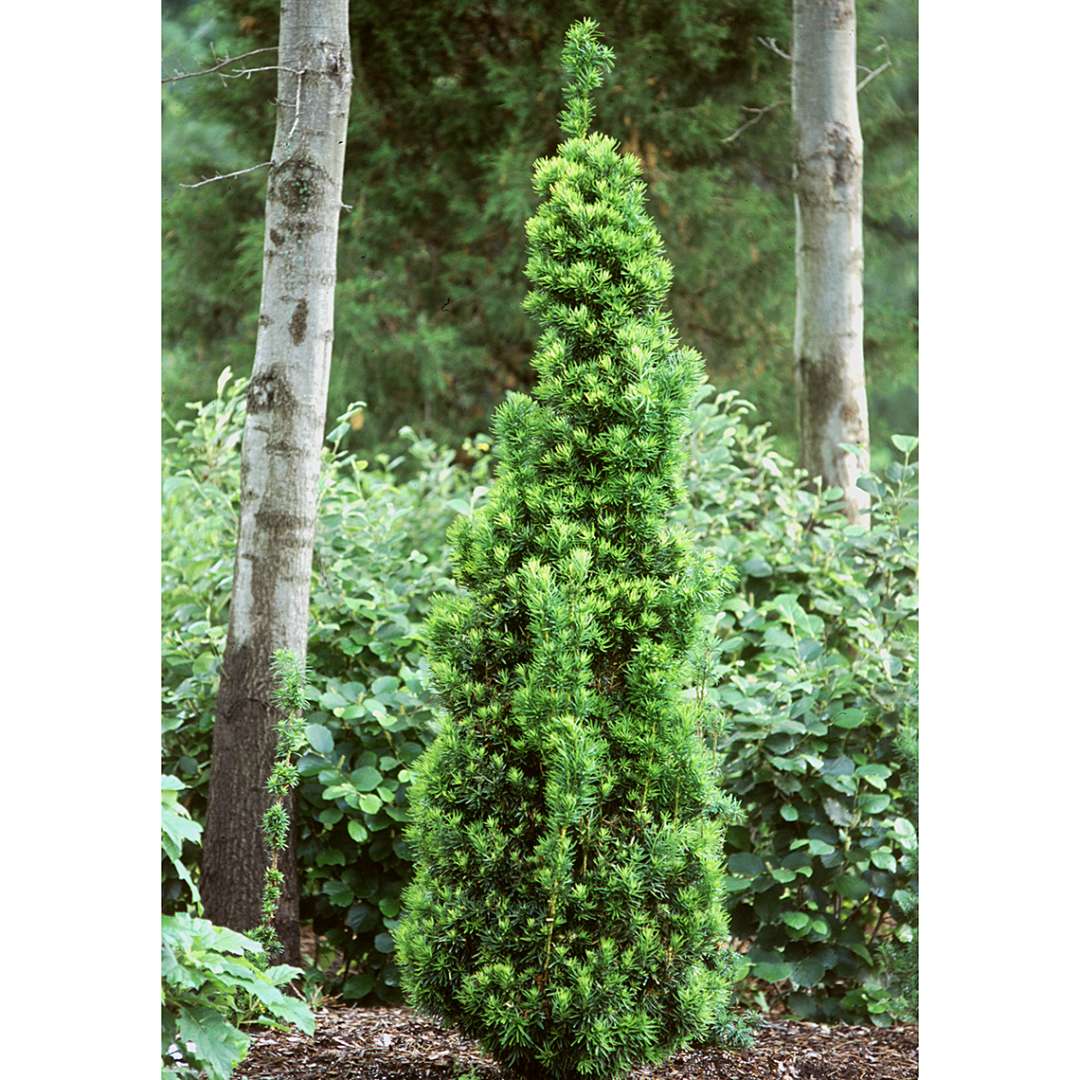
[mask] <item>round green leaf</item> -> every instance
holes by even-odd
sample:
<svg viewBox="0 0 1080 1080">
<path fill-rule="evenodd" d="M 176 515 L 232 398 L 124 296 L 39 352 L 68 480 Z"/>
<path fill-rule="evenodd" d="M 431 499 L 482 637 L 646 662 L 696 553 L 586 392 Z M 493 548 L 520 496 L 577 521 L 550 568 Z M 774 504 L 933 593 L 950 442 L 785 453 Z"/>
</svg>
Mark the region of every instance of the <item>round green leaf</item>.
<svg viewBox="0 0 1080 1080">
<path fill-rule="evenodd" d="M 384 719 L 387 715 L 385 706 L 379 699 L 372 697 L 364 699 L 363 704 L 364 708 L 378 719 Z"/>
<path fill-rule="evenodd" d="M 375 979 L 373 975 L 367 972 L 352 976 L 342 986 L 342 997 L 346 1000 L 359 1000 L 367 996 L 374 987 Z"/>
<path fill-rule="evenodd" d="M 760 856 L 751 852 L 737 852 L 728 857 L 728 865 L 731 873 L 743 877 L 755 877 L 765 872 L 765 865 Z"/>
<path fill-rule="evenodd" d="M 742 568 L 743 573 L 752 577 L 768 577 L 772 572 L 772 567 L 765 559 L 758 557 L 750 559 L 743 563 Z"/>
<path fill-rule="evenodd" d="M 914 827 L 911 822 L 904 818 L 898 816 L 893 823 L 893 830 L 899 838 L 905 840 L 914 839 L 916 833 Z"/>
<path fill-rule="evenodd" d="M 382 775 L 378 770 L 369 766 L 365 766 L 356 770 L 350 775 L 353 783 L 357 789 L 363 792 L 373 791 L 382 781 Z"/>
<path fill-rule="evenodd" d="M 892 852 L 883 848 L 879 848 L 871 853 L 870 857 L 872 864 L 880 869 L 896 872 L 897 867 L 896 859 Z"/>
<path fill-rule="evenodd" d="M 322 724 L 312 723 L 307 725 L 306 732 L 308 740 L 313 749 L 322 754 L 328 754 L 332 752 L 334 743 L 330 730 Z"/>
<path fill-rule="evenodd" d="M 825 759 L 821 765 L 820 772 L 822 776 L 844 776 L 849 775 L 854 772 L 855 766 L 851 758 L 841 754 L 838 758 Z"/>
<path fill-rule="evenodd" d="M 334 906 L 347 907 L 352 904 L 354 896 L 351 888 L 340 880 L 330 880 L 323 883 L 323 892 Z"/>
<path fill-rule="evenodd" d="M 837 726 L 844 729 L 852 729 L 858 727 L 866 720 L 867 716 L 866 711 L 860 708 L 849 708 L 840 711 L 834 718 L 832 722 Z"/>
<path fill-rule="evenodd" d="M 789 978 L 792 972 L 792 965 L 788 963 L 765 961 L 754 964 L 753 969 L 755 976 L 771 983 L 775 983 Z"/>
<path fill-rule="evenodd" d="M 866 882 L 861 878 L 852 874 L 841 874 L 833 882 L 833 889 L 842 896 L 852 900 L 860 900 L 868 894 L 869 888 Z"/>
<path fill-rule="evenodd" d="M 354 788 L 351 784 L 343 783 L 330 785 L 323 790 L 323 798 L 332 801 L 340 798 L 344 798 L 351 794 L 356 793 Z"/>
<path fill-rule="evenodd" d="M 890 805 L 891 799 L 888 794 L 867 794 L 859 797 L 859 805 L 862 810 L 867 813 L 874 814 L 880 813 Z"/>
<path fill-rule="evenodd" d="M 797 987 L 808 988 L 814 986 L 823 978 L 826 969 L 825 963 L 817 957 L 805 957 L 794 965 L 791 976 L 792 981 Z"/>
</svg>

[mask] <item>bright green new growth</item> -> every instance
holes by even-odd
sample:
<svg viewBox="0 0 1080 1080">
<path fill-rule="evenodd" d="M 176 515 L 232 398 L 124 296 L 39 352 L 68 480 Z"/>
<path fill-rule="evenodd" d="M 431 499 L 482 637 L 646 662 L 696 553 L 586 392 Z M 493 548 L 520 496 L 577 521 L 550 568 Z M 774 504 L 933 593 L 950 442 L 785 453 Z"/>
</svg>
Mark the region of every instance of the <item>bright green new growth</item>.
<svg viewBox="0 0 1080 1080">
<path fill-rule="evenodd" d="M 570 28 L 563 57 L 570 79 L 562 124 L 569 137 L 554 157 L 536 162 L 534 187 L 545 199 L 527 225 L 531 290 L 524 305 L 544 328 L 533 360 L 539 377 L 533 398 L 512 394 L 493 419 L 501 465 L 487 506 L 455 523 L 450 534 L 456 580 L 464 591 L 437 599 L 428 626 L 432 672 L 450 717 L 419 765 L 411 796 L 416 873 L 395 938 L 404 986 L 413 1005 L 447 1018 L 524 1076 L 615 1078 L 714 1032 L 725 1016 L 730 978 L 722 888 L 724 827 L 737 807 L 713 782 L 701 736 L 701 704 L 686 694 L 686 660 L 705 604 L 734 585 L 733 571 L 712 569 L 670 517 L 683 495 L 683 439 L 690 399 L 704 376 L 701 357 L 679 343 L 663 306 L 672 274 L 648 211 L 637 158 L 620 155 L 614 139 L 587 132 L 593 91 L 613 58 L 588 19 Z"/>
<path fill-rule="evenodd" d="M 262 959 L 267 961 L 283 950 L 274 926 L 285 882 L 284 875 L 278 867 L 280 853 L 287 847 L 290 824 L 286 800 L 301 779 L 294 760 L 307 743 L 303 722 L 305 673 L 294 654 L 287 650 L 277 650 L 273 657 L 274 701 L 279 713 L 275 761 L 266 785 L 272 799 L 262 818 L 262 831 L 270 862 L 265 871 L 261 921 L 249 936 L 264 947 Z"/>
<path fill-rule="evenodd" d="M 569 139 L 586 139 L 594 113 L 591 94 L 602 86 L 603 76 L 614 67 L 614 51 L 598 41 L 596 21 L 586 18 L 574 24 L 568 29 L 560 60 L 569 77 L 569 83 L 563 89 L 566 96 L 566 106 L 559 119 L 561 130 Z"/>
</svg>

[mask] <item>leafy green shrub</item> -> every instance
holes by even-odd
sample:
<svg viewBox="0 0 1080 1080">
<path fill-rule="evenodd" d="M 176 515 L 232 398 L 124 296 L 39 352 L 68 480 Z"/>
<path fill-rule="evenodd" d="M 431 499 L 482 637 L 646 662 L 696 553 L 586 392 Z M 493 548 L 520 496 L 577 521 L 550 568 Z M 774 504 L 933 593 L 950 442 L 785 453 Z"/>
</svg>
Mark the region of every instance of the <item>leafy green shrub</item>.
<svg viewBox="0 0 1080 1080">
<path fill-rule="evenodd" d="M 218 378 L 216 397 L 191 408 L 192 418 L 165 422 L 174 432 L 163 446 L 162 531 L 162 769 L 180 778 L 185 784 L 184 803 L 197 822 L 205 819 L 211 735 L 220 663 L 225 644 L 239 506 L 240 442 L 243 433 L 245 380 L 234 381 L 228 368 Z M 163 903 L 165 912 L 183 908 L 185 891 L 176 871 L 163 873 Z"/>
<path fill-rule="evenodd" d="M 162 916 L 162 990 L 161 1033 L 162 1077 L 190 1080 L 205 1076 L 212 1080 L 226 1080 L 247 1052 L 249 1037 L 239 1025 L 259 1025 L 283 1029 L 292 1023 L 309 1035 L 314 1032 L 314 1018 L 304 1002 L 280 989 L 302 972 L 286 964 L 267 968 L 260 943 L 187 912 Z M 176 796 L 185 786 L 174 776 L 161 776 L 162 854 L 176 869 L 179 878 L 188 884 L 194 902 L 198 903 L 198 891 L 181 858 L 183 841 L 198 842 L 202 828 L 192 821 Z"/>
<path fill-rule="evenodd" d="M 839 509 L 839 491 L 807 490 L 801 473 L 779 454 L 766 428 L 748 423 L 750 406 L 730 393 L 699 399 L 690 463 L 691 525 L 709 548 L 742 569 L 743 589 L 722 604 L 713 621 L 711 640 L 699 657 L 702 693 L 726 715 L 725 731 L 716 733 L 719 771 L 746 808 L 746 823 L 729 829 L 733 933 L 749 942 L 753 974 L 790 991 L 789 1005 L 803 1016 L 889 1019 L 880 991 L 875 946 L 884 937 L 903 939 L 909 934 L 913 906 L 911 854 L 916 843 L 912 802 L 899 782 L 896 741 L 901 719 L 915 708 L 917 520 L 915 438 L 893 437 L 902 459 L 890 463 L 885 476 L 860 479 L 873 497 L 871 529 L 849 525 Z"/>
<path fill-rule="evenodd" d="M 184 912 L 162 918 L 162 1042 L 163 1076 L 195 1078 L 205 1074 L 213 1080 L 225 1080 L 246 1054 L 250 1038 L 238 1025 L 268 1026 L 283 1030 L 291 1023 L 310 1036 L 314 1031 L 314 1018 L 304 1001 L 283 992 L 281 988 L 302 973 L 290 965 L 261 966 L 262 946 L 244 935 Z"/>
<path fill-rule="evenodd" d="M 563 58 L 569 81 L 558 155 L 535 163 L 534 189 L 545 198 L 528 224 L 530 292 L 524 304 L 544 328 L 533 360 L 539 376 L 533 397 L 512 394 L 493 418 L 501 465 L 486 506 L 454 523 L 449 540 L 457 591 L 438 597 L 429 624 L 432 672 L 449 716 L 439 736 L 415 768 L 410 835 L 419 859 L 395 938 L 408 1000 L 449 1020 L 523 1075 L 623 1077 L 639 1062 L 656 1062 L 693 1040 L 714 1036 L 727 1015 L 732 969 L 723 894 L 723 836 L 737 809 L 716 783 L 701 734 L 702 703 L 683 697 L 688 657 L 706 600 L 733 588 L 732 568 L 717 572 L 670 518 L 681 499 L 688 406 L 704 374 L 700 355 L 680 345 L 663 306 L 672 272 L 647 210 L 638 158 L 619 154 L 614 139 L 589 132 L 592 92 L 614 59 L 587 18 L 569 28 Z"/>
<path fill-rule="evenodd" d="M 186 886 L 192 902 L 197 904 L 200 900 L 199 892 L 191 874 L 184 856 L 185 843 L 197 845 L 201 842 L 202 825 L 192 819 L 189 811 L 179 800 L 179 793 L 185 789 L 183 782 L 173 775 L 161 775 L 161 842 L 163 869 L 172 871 L 174 881 L 181 882 Z"/>
<path fill-rule="evenodd" d="M 917 514 L 913 466 L 899 487 L 901 461 L 876 482 L 874 529 L 863 536 L 832 510 L 828 494 L 805 490 L 796 471 L 737 395 L 705 388 L 692 414 L 686 524 L 705 546 L 742 570 L 742 589 L 717 612 L 698 662 L 702 692 L 727 714 L 725 734 L 715 733 L 719 769 L 729 772 L 750 812 L 747 825 L 728 829 L 738 867 L 788 858 L 792 840 L 847 841 L 861 851 L 851 826 L 835 825 L 827 810 L 854 804 L 842 787 L 859 780 L 859 794 L 890 796 L 884 809 L 859 812 L 890 843 L 864 871 L 852 860 L 848 870 L 878 890 L 858 904 L 841 894 L 841 920 L 825 911 L 826 937 L 810 925 L 799 935 L 806 890 L 845 872 L 810 854 L 812 878 L 769 883 L 732 872 L 733 928 L 741 939 L 756 944 L 755 974 L 782 978 L 776 985 L 803 1012 L 863 1018 L 873 1000 L 878 941 L 904 936 L 914 917 L 909 858 L 915 847 L 913 804 L 900 782 L 895 739 L 901 716 L 914 709 Z M 373 992 L 392 1001 L 398 991 L 391 936 L 411 869 L 400 818 L 413 762 L 434 735 L 438 716 L 418 639 L 433 594 L 450 586 L 444 530 L 458 513 L 473 514 L 485 502 L 489 460 L 482 438 L 466 448 L 476 463 L 457 467 L 453 454 L 407 432 L 405 459 L 381 456 L 369 462 L 329 453 L 324 472 L 312 598 L 312 750 L 299 761 L 302 777 L 298 809 L 305 918 L 312 918 L 348 964 L 330 979 L 355 1000 Z M 224 641 L 235 529 L 244 382 L 224 377 L 216 399 L 197 407 L 166 447 L 163 589 L 165 767 L 192 785 L 181 794 L 196 820 L 202 819 L 219 657 Z M 164 891 L 174 907 L 184 905 L 187 888 L 166 859 Z M 808 710 L 827 733 L 774 730 L 763 721 L 806 723 L 799 711 Z M 867 708 L 869 718 L 853 729 L 833 721 L 846 708 Z M 850 921 L 850 912 L 888 907 L 874 938 L 876 919 Z M 863 777 L 828 777 L 846 756 Z M 804 645 L 790 648 L 786 608 Z M 814 953 L 824 969 L 812 992 L 799 981 L 816 975 Z M 801 799 L 798 824 L 784 820 Z"/>
<path fill-rule="evenodd" d="M 916 1022 L 918 1018 L 918 845 L 912 845 L 902 856 L 905 871 L 910 875 L 911 882 L 901 903 L 908 933 L 904 933 L 904 925 L 879 949 L 883 977 L 884 1005 L 880 1011 L 908 1022 Z M 917 712 L 913 710 L 898 733 L 897 746 L 903 759 L 902 787 L 917 815 L 918 805 L 918 725 Z M 880 999 L 872 1004 L 876 1007 L 882 1005 Z"/>
<path fill-rule="evenodd" d="M 351 1001 L 373 992 L 387 1000 L 400 999 L 391 935 L 400 909 L 400 894 L 412 871 L 404 835 L 405 799 L 412 764 L 437 731 L 437 714 L 420 645 L 421 629 L 434 594 L 448 585 L 444 531 L 458 514 L 469 512 L 485 495 L 490 445 L 480 436 L 462 449 L 475 460 L 469 468 L 454 465 L 456 455 L 403 428 L 406 454 L 392 460 L 381 454 L 371 463 L 339 456 L 325 468 L 316 543 L 309 659 L 318 693 L 308 730 L 315 749 L 299 761 L 302 779 L 298 815 L 303 827 L 298 852 L 304 875 L 304 912 L 345 961 L 330 981 Z"/>
<path fill-rule="evenodd" d="M 323 465 L 311 601 L 307 732 L 312 748 L 296 762 L 301 779 L 297 802 L 302 917 L 313 921 L 343 962 L 323 976 L 349 1000 L 374 992 L 390 1001 L 399 998 L 390 932 L 396 924 L 401 889 L 411 873 L 402 833 L 409 766 L 435 735 L 435 712 L 419 647 L 420 629 L 433 594 L 448 585 L 444 534 L 453 518 L 479 504 L 486 490 L 489 445 L 481 436 L 461 448 L 473 464 L 455 465 L 455 455 L 404 429 L 405 454 L 366 461 L 334 450 L 348 413 L 332 434 Z M 211 733 L 232 574 L 239 482 L 239 451 L 246 384 L 224 372 L 214 400 L 193 407 L 191 417 L 172 424 L 174 435 L 165 443 L 163 515 L 163 767 L 189 782 L 184 801 L 197 821 L 204 817 Z M 183 906 L 185 888 L 176 871 L 165 862 L 163 887 L 168 911 Z"/>
</svg>

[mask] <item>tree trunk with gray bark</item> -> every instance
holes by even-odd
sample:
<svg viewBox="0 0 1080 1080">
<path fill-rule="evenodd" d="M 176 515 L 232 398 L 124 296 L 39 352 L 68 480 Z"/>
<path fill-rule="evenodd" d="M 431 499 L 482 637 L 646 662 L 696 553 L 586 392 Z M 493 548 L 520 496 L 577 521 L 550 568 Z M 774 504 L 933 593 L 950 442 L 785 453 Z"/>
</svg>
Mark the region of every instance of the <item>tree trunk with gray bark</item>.
<svg viewBox="0 0 1080 1080">
<path fill-rule="evenodd" d="M 863 354 L 863 284 L 862 199 L 863 151 L 857 104 L 856 23 L 854 0 L 794 0 L 792 100 L 794 125 L 794 178 L 796 221 L 796 276 L 797 298 L 794 349 L 801 465 L 826 485 L 843 488 L 846 513 L 851 521 L 869 524 L 869 495 L 856 486 L 856 480 L 869 469 L 869 428 Z M 842 443 L 858 446 L 857 454 L 843 449 Z"/>
<path fill-rule="evenodd" d="M 276 133 L 267 189 L 262 292 L 257 340 L 242 447 L 240 519 L 228 632 L 215 720 L 201 887 L 208 919 L 245 932 L 259 923 L 266 856 L 259 826 L 269 799 L 264 786 L 274 759 L 276 717 L 272 704 L 271 658 L 276 649 L 289 649 L 303 662 L 306 656 L 310 580 L 318 484 L 332 346 L 336 254 L 351 74 L 347 0 L 282 0 L 279 35 Z M 287 880 L 276 927 L 288 962 L 299 961 L 298 891 L 294 836 L 279 864 Z"/>
</svg>

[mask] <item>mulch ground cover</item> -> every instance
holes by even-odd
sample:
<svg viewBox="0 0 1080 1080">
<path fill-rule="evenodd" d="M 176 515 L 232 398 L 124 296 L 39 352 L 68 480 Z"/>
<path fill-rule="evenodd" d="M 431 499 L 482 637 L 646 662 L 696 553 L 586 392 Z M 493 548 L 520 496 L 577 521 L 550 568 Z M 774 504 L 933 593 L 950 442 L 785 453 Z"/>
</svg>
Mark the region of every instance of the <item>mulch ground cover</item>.
<svg viewBox="0 0 1080 1080">
<path fill-rule="evenodd" d="M 262 1031 L 253 1036 L 250 1054 L 235 1075 L 240 1080 L 453 1080 L 472 1069 L 479 1080 L 510 1080 L 510 1074 L 493 1063 L 472 1041 L 405 1007 L 363 1008 L 334 1007 L 318 1010 L 316 1035 L 310 1038 L 296 1032 Z M 899 1026 L 883 1029 L 769 1019 L 757 1029 L 753 1047 L 744 1050 L 708 1048 L 686 1050 L 659 1067 L 639 1069 L 632 1074 L 635 1080 L 912 1080 L 918 1076 L 918 1026 Z"/>
</svg>

